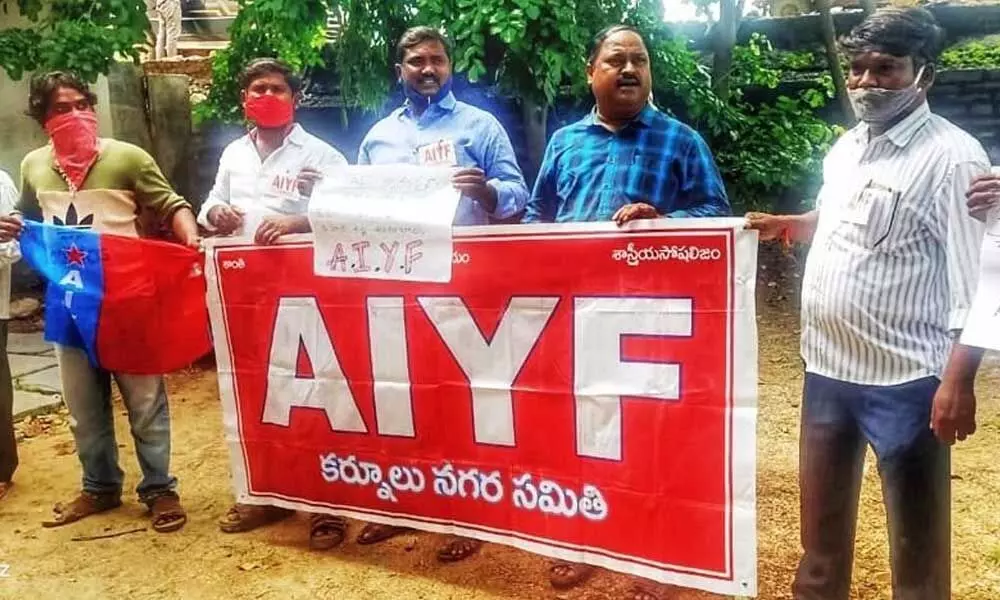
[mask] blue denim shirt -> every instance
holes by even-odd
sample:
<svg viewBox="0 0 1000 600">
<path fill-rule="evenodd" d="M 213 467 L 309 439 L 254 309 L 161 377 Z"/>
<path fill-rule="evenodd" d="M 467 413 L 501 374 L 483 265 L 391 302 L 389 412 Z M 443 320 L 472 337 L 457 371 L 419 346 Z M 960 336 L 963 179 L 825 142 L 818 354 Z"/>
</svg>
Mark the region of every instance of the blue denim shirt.
<svg viewBox="0 0 1000 600">
<path fill-rule="evenodd" d="M 480 109 L 457 100 L 450 92 L 440 102 L 432 104 L 419 117 L 415 115 L 409 101 L 376 124 L 365 137 L 359 151 L 358 164 L 417 164 L 417 149 L 445 140 L 454 142 L 458 165 L 462 167 L 478 167 L 485 172 L 489 185 L 496 190 L 498 199 L 495 212 L 489 213 L 476 201 L 464 196 L 460 200 L 455 219 L 454 225 L 488 225 L 490 216 L 500 219 L 511 217 L 524 209 L 529 193 L 506 131 L 494 116 Z"/>
<path fill-rule="evenodd" d="M 696 131 L 648 105 L 633 121 L 617 132 L 612 132 L 599 123 L 594 112 L 577 122 L 557 131 L 548 144 L 539 175 L 524 218 L 525 222 L 609 221 L 617 210 L 627 204 L 643 202 L 654 206 L 661 215 L 672 217 L 695 217 L 728 216 L 731 212 L 724 185 L 709 149 Z"/>
</svg>

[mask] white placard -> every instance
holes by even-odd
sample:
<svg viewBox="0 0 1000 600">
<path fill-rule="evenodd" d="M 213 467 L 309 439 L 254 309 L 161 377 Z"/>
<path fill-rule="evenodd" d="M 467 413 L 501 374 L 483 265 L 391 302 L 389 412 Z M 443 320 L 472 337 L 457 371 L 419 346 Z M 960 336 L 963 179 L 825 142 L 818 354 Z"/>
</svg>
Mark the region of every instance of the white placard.
<svg viewBox="0 0 1000 600">
<path fill-rule="evenodd" d="M 961 340 L 962 344 L 995 350 L 1000 350 L 1000 207 L 995 207 L 987 216 L 987 227 L 981 251 L 979 280 L 977 290 Z"/>
<path fill-rule="evenodd" d="M 347 166 L 330 171 L 313 191 L 309 209 L 309 218 L 315 239 L 314 270 L 318 276 L 438 282 L 448 282 L 451 278 L 453 253 L 452 226 L 460 195 L 451 182 L 454 168 L 408 165 L 381 165 L 377 166 Z"/>
</svg>

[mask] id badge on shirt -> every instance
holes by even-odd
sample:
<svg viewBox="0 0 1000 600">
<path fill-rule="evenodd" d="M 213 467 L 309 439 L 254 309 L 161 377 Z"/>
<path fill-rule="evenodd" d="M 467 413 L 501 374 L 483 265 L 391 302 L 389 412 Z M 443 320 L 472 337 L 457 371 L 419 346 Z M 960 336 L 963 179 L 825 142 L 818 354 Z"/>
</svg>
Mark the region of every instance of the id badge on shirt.
<svg viewBox="0 0 1000 600">
<path fill-rule="evenodd" d="M 875 207 L 880 203 L 884 203 L 892 197 L 893 191 L 871 182 L 851 197 L 843 207 L 841 213 L 841 219 L 846 222 L 861 226 L 868 225 Z"/>
<path fill-rule="evenodd" d="M 439 141 L 418 147 L 417 150 L 417 161 L 419 165 L 438 166 L 458 166 L 458 161 L 455 142 L 450 139 L 443 139 Z"/>
<path fill-rule="evenodd" d="M 868 188 L 865 188 L 850 197 L 843 207 L 841 213 L 841 219 L 845 222 L 863 226 L 867 225 L 870 219 L 872 210 L 874 203 L 872 196 L 866 193 Z"/>
</svg>

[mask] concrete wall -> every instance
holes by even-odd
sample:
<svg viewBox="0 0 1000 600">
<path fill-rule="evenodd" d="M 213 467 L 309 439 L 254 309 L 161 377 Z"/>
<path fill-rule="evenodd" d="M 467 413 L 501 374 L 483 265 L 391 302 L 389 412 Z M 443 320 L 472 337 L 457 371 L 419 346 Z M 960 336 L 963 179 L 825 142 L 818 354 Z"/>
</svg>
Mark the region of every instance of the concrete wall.
<svg viewBox="0 0 1000 600">
<path fill-rule="evenodd" d="M 107 78 L 112 137 L 116 139 L 134 144 L 152 153 L 153 147 L 147 110 L 147 96 L 141 67 L 127 63 L 119 63 L 113 66 Z"/>
<path fill-rule="evenodd" d="M 17 182 L 19 178 L 21 161 L 28 152 L 47 143 L 47 138 L 37 123 L 24 114 L 27 108 L 30 73 L 26 74 L 18 81 L 12 80 L 4 70 L 0 68 L 0 96 L 3 100 L 0 104 L 0 169 L 7 171 Z M 102 76 L 92 88 L 98 97 L 99 134 L 103 136 L 113 135 L 108 79 Z M 25 26 L 29 23 L 17 13 L 16 3 L 7 3 L 8 12 L 0 11 L 0 29 Z"/>
<path fill-rule="evenodd" d="M 179 193 L 188 198 L 193 204 L 198 205 L 201 198 L 193 197 L 194 187 L 191 181 L 195 157 L 193 150 L 193 131 L 191 113 L 189 77 L 182 75 L 151 75 L 146 78 L 148 101 L 148 114 L 152 143 L 151 152 L 167 178 Z"/>
<path fill-rule="evenodd" d="M 994 165 L 1000 165 L 1000 70 L 959 70 L 940 73 L 928 96 L 933 111 L 945 117 L 977 138 L 983 144 L 990 156 Z"/>
</svg>

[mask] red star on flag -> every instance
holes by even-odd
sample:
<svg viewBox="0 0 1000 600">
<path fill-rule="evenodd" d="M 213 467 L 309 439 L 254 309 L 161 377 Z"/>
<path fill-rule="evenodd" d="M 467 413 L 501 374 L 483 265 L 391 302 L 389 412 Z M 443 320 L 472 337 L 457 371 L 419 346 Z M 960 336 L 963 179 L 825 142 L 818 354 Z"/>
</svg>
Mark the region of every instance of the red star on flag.
<svg viewBox="0 0 1000 600">
<path fill-rule="evenodd" d="M 68 249 L 64 249 L 63 252 L 65 253 L 68 264 L 77 266 L 84 267 L 84 262 L 88 254 L 87 252 L 79 249 L 74 242 Z"/>
</svg>

